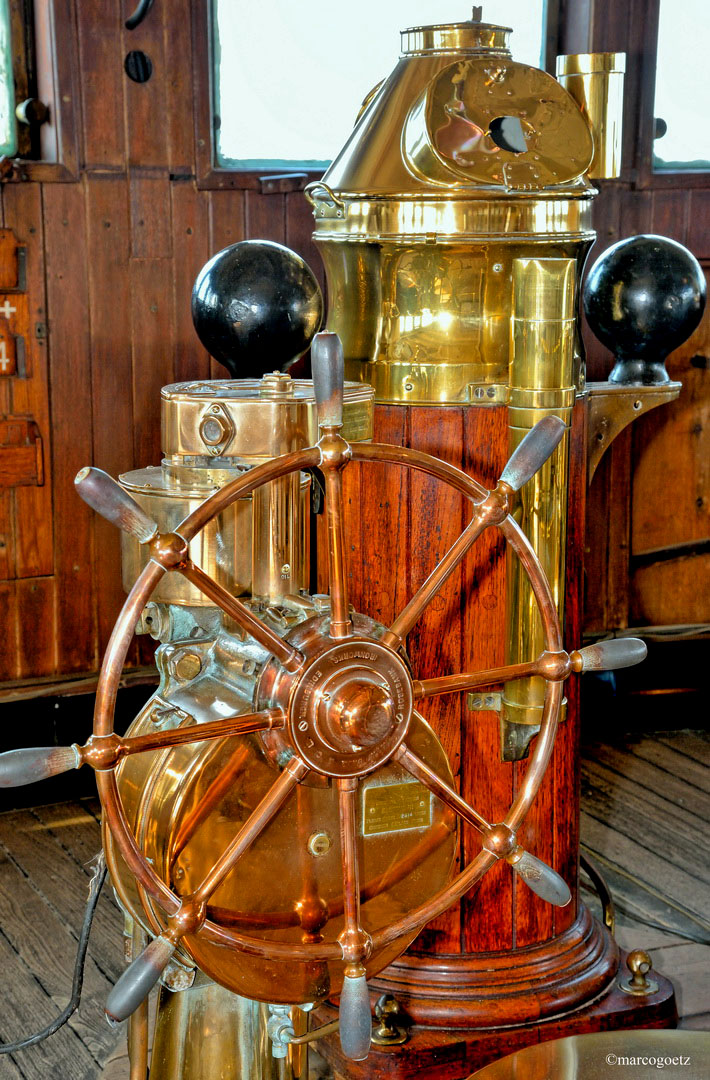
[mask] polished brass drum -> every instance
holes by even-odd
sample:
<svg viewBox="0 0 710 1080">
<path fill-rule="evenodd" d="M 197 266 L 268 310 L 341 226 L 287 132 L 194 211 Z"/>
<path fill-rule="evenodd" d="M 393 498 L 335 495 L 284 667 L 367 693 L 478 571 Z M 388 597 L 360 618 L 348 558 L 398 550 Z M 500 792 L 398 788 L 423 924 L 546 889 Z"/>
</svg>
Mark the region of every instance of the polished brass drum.
<svg viewBox="0 0 710 1080">
<path fill-rule="evenodd" d="M 279 771 L 258 734 L 212 743 L 194 744 L 127 759 L 119 769 L 119 784 L 128 819 L 156 872 L 181 895 L 190 895 L 274 783 Z M 334 783 L 300 784 L 275 821 L 268 825 L 209 901 L 208 917 L 220 924 L 268 941 L 291 943 L 336 942 L 344 924 L 338 793 Z M 361 923 L 370 935 L 426 901 L 449 881 L 456 847 L 456 815 L 394 761 L 367 776 L 360 799 Z M 291 1003 L 315 1002 L 341 989 L 344 965 L 341 960 L 298 964 L 238 955 L 193 934 L 185 940 L 191 956 L 212 979 L 241 995 L 263 1001 Z M 103 835 L 114 879 L 125 907 L 152 934 L 163 930 L 165 918 L 155 904 L 147 904 L 153 918 L 147 919 L 134 878 L 117 854 L 109 831 Z M 418 718 L 408 736 L 409 745 L 448 783 L 454 782 L 446 756 L 428 725 Z M 377 971 L 401 953 L 417 931 L 370 956 L 367 970 Z M 132 736 L 155 730 L 150 708 L 129 728 Z M 201 816 L 200 808 L 218 783 L 224 791 L 207 816 Z M 199 680 L 191 690 L 193 714 L 213 718 L 200 702 Z M 190 954 L 182 950 L 182 961 L 191 964 Z"/>
</svg>

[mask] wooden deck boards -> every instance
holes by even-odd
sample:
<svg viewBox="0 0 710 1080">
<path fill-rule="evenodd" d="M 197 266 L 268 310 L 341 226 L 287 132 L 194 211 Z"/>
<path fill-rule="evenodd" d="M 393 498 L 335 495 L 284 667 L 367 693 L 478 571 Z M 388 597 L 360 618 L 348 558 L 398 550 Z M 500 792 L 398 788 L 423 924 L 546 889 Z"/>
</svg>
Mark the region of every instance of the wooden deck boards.
<svg viewBox="0 0 710 1080">
<path fill-rule="evenodd" d="M 644 948 L 651 952 L 655 967 L 675 981 L 683 1027 L 710 1029 L 710 996 L 707 989 L 710 966 L 710 868 L 704 854 L 710 841 L 710 738 L 700 733 L 678 732 L 630 738 L 621 745 L 590 745 L 583 747 L 582 841 L 607 878 L 617 905 L 617 938 L 624 949 Z M 61 1010 L 69 997 L 74 958 L 91 870 L 88 864 L 101 845 L 97 801 L 85 800 L 0 814 L 0 967 L 3 989 L 0 1017 L 0 1041 L 11 1041 L 43 1026 Z M 82 1008 L 61 1031 L 45 1043 L 11 1057 L 0 1055 L 0 1080 L 126 1080 L 128 1072 L 124 1033 L 109 1030 L 102 1013 L 107 991 L 122 969 L 122 918 L 109 888 L 105 888 L 97 909 L 87 963 Z M 585 892 L 585 899 L 594 904 L 592 892 Z"/>
<path fill-rule="evenodd" d="M 583 848 L 595 860 L 610 886 L 618 911 L 617 940 L 626 949 L 643 948 L 650 952 L 655 967 L 675 983 L 681 1026 L 710 1030 L 710 861 L 707 856 L 710 840 L 710 735 L 696 732 L 671 732 L 657 735 L 629 736 L 621 745 L 593 744 L 582 748 L 582 811 L 581 832 Z"/>
<path fill-rule="evenodd" d="M 64 1008 L 70 996 L 75 954 L 88 891 L 91 870 L 87 863 L 100 850 L 100 828 L 96 812 L 98 805 L 92 801 L 10 812 L 0 816 L 0 964 L 5 989 L 0 1014 L 0 1041 L 17 1041 L 47 1024 Z M 122 969 L 122 918 L 109 888 L 104 888 L 96 913 L 85 973 L 81 1008 L 60 1031 L 45 1042 L 10 1056 L 0 1055 L 0 1080 L 96 1080 L 121 1035 L 107 1027 L 102 1010 L 108 990 Z"/>
</svg>

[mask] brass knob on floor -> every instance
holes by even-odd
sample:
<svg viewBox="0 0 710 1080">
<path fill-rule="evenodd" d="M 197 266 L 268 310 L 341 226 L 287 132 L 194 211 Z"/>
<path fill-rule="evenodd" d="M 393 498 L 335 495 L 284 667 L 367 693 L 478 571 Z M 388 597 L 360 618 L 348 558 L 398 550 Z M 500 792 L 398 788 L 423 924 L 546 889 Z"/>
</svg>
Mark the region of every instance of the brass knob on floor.
<svg viewBox="0 0 710 1080">
<path fill-rule="evenodd" d="M 375 1015 L 379 1023 L 372 1033 L 371 1040 L 374 1045 L 384 1046 L 401 1045 L 408 1040 L 408 1031 L 403 1022 L 404 1018 L 399 1004 L 393 996 L 384 994 L 380 997 L 375 1006 Z"/>
<path fill-rule="evenodd" d="M 621 991 L 637 996 L 648 996 L 658 991 L 658 984 L 655 980 L 647 978 L 647 973 L 652 969 L 652 963 L 649 954 L 641 949 L 630 951 L 625 962 L 631 974 L 618 979 Z"/>
</svg>

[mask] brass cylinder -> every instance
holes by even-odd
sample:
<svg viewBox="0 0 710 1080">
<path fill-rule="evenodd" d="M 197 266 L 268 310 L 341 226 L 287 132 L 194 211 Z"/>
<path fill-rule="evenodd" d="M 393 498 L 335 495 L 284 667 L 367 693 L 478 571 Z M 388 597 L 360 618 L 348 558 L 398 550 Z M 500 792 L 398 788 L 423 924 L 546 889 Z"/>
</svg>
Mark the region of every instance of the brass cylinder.
<svg viewBox="0 0 710 1080">
<path fill-rule="evenodd" d="M 557 57 L 557 80 L 575 100 L 590 124 L 594 141 L 594 156 L 587 175 L 594 179 L 608 179 L 620 176 L 623 127 L 623 101 L 626 53 L 608 53 L 572 54 Z"/>
<path fill-rule="evenodd" d="M 176 993 L 160 988 L 149 1080 L 200 1080 L 219 1077 L 223 1080 L 298 1080 L 287 1059 L 277 1060 L 272 1056 L 270 1040 L 267 1035 L 268 1006 L 234 994 L 200 975 L 192 988 Z"/>
<path fill-rule="evenodd" d="M 257 489 L 252 496 L 252 561 L 251 594 L 256 597 L 275 600 L 286 595 L 295 595 L 308 587 L 310 541 L 309 518 L 309 479 L 300 474 L 294 473 Z"/>
<path fill-rule="evenodd" d="M 260 379 L 170 384 L 161 390 L 162 466 L 136 470 L 119 477 L 123 486 L 157 523 L 161 532 L 171 532 L 211 494 L 237 478 L 241 473 L 274 457 L 315 444 L 318 438 L 316 403 L 311 380 L 292 380 L 286 373 L 274 372 Z M 252 496 L 237 501 L 209 522 L 189 544 L 189 559 L 235 596 L 251 595 L 273 602 L 308 588 L 310 568 L 310 477 L 295 473 L 257 489 Z M 344 391 L 343 436 L 351 441 L 371 439 L 373 423 L 373 391 L 368 387 L 347 383 Z M 153 601 L 193 607 L 212 605 L 206 596 L 181 574 L 167 574 L 153 592 Z M 151 553 L 132 536 L 122 533 L 123 585 L 128 592 L 148 561 Z"/>
<path fill-rule="evenodd" d="M 569 429 L 575 396 L 574 376 L 576 287 L 575 261 L 571 259 L 515 259 L 513 264 L 512 345 L 510 376 L 509 438 L 512 451 L 538 420 L 551 413 L 561 418 Z M 520 492 L 513 514 L 535 548 L 551 584 L 560 617 L 563 613 L 568 470 L 569 466 L 569 435 L 567 431 L 553 455 Z M 517 558 L 508 550 L 508 569 L 506 663 L 516 664 L 535 659 L 543 649 L 541 623 L 530 584 Z M 545 687 L 543 678 L 507 682 L 503 688 L 501 722 L 503 759 L 518 759 L 540 724 Z"/>
</svg>

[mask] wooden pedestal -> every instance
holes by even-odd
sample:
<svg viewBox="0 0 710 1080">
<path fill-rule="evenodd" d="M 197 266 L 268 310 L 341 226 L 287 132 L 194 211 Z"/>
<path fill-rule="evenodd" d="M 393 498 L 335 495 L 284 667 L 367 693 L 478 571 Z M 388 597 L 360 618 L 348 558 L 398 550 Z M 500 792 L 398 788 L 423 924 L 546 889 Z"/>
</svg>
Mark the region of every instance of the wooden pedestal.
<svg viewBox="0 0 710 1080">
<path fill-rule="evenodd" d="M 373 1051 L 365 1064 L 343 1063 L 337 1038 L 324 1043 L 324 1054 L 347 1076 L 460 1078 L 493 1059 L 538 1039 L 617 1026 L 671 1025 L 676 1017 L 672 988 L 664 979 L 654 998 L 637 999 L 613 990 L 619 955 L 615 943 L 578 901 L 579 797 L 579 732 L 578 675 L 567 681 L 567 718 L 561 723 L 551 764 L 518 838 L 524 847 L 553 866 L 571 886 L 572 902 L 562 910 L 540 900 L 500 861 L 461 903 L 427 926 L 405 955 L 370 984 L 373 994 L 392 992 L 417 1026 L 410 1042 L 399 1048 Z M 355 607 L 389 625 L 461 532 L 468 518 L 461 496 L 425 475 L 396 467 L 350 465 L 344 474 L 350 601 Z M 506 614 L 505 546 L 495 529 L 484 534 L 427 609 L 407 640 L 416 678 L 497 667 L 505 662 Z M 375 440 L 414 447 L 449 461 L 492 488 L 508 457 L 507 409 L 503 406 L 467 408 L 378 405 L 375 411 Z M 461 794 L 490 821 L 502 820 L 525 773 L 527 762 L 501 762 L 499 714 L 468 711 L 465 695 L 450 695 L 426 701 L 421 711 L 434 727 L 449 757 Z M 580 647 L 586 469 L 586 405 L 581 401 L 574 410 L 570 447 L 564 639 L 567 649 Z M 460 862 L 465 864 L 480 848 L 479 836 L 466 826 L 461 831 Z"/>
<path fill-rule="evenodd" d="M 343 1057 L 337 1035 L 317 1043 L 319 1051 L 328 1061 L 337 1076 L 351 1080 L 425 1080 L 462 1080 L 485 1065 L 526 1046 L 567 1036 L 607 1030 L 676 1027 L 677 1013 L 673 988 L 669 980 L 654 971 L 653 978 L 658 984 L 658 992 L 639 999 L 621 991 L 614 977 L 593 999 L 583 1006 L 565 1010 L 561 1001 L 559 1013 L 520 1025 L 482 1025 L 476 1029 L 446 1028 L 413 1026 L 406 1044 L 386 1048 L 373 1045 L 366 1061 L 353 1062 Z M 550 1001 L 545 982 L 545 967 L 543 963 L 537 969 L 540 1002 Z M 481 1012 L 489 1002 L 494 1008 L 498 1002 L 497 987 L 490 987 L 490 994 L 482 984 Z M 314 1024 L 326 1023 L 337 1016 L 332 1008 L 320 1008 L 314 1018 Z M 461 987 L 459 1000 L 471 1004 L 466 989 Z M 606 930 L 597 924 L 597 936 L 610 940 Z M 613 943 L 602 951 L 617 953 Z M 620 953 L 620 962 L 624 970 L 625 953 Z M 568 983 L 566 990 L 567 995 L 574 984 Z M 529 970 L 522 975 L 523 981 L 529 976 Z"/>
</svg>

